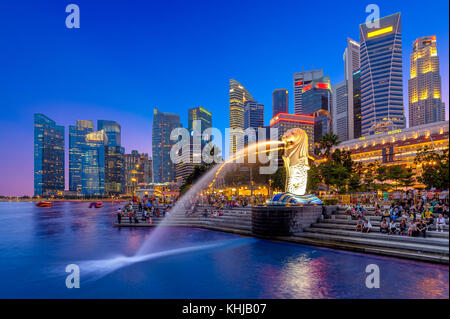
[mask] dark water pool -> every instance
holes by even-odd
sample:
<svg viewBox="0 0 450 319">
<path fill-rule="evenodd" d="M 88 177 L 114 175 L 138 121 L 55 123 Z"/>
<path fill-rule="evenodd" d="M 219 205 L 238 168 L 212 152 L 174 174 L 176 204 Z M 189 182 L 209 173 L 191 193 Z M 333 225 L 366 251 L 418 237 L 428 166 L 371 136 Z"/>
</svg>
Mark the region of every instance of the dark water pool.
<svg viewBox="0 0 450 319">
<path fill-rule="evenodd" d="M 151 251 L 139 256 L 134 255 L 154 230 L 150 229 L 113 228 L 114 211 L 118 204 L 106 203 L 102 209 L 88 209 L 88 203 L 72 202 L 55 203 L 52 208 L 36 208 L 33 203 L 1 202 L 0 207 L 0 298 L 449 298 L 449 270 L 447 266 L 429 264 L 287 243 L 273 242 L 200 229 L 188 228 L 167 228 L 156 238 Z M 67 289 L 66 284 L 66 267 L 69 263 L 80 266 L 80 288 Z M 365 282 L 367 274 L 365 270 L 368 264 L 376 264 L 380 270 L 380 288 L 367 289 Z"/>
</svg>

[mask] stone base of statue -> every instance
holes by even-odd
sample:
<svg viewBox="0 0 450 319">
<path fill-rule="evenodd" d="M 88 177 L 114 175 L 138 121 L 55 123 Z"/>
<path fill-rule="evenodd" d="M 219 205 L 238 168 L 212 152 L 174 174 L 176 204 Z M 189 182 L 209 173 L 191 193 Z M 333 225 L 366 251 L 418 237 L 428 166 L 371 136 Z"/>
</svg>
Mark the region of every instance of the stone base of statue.
<svg viewBox="0 0 450 319">
<path fill-rule="evenodd" d="M 296 195 L 289 193 L 281 193 L 272 197 L 272 199 L 267 203 L 270 205 L 284 205 L 289 204 L 294 205 L 317 204 L 323 204 L 321 200 L 313 194 Z"/>
<path fill-rule="evenodd" d="M 305 228 L 309 227 L 319 219 L 322 213 L 322 205 L 318 204 L 313 205 L 309 204 L 305 205 L 276 204 L 272 205 L 268 204 L 269 205 L 264 205 L 252 207 L 252 232 L 254 236 L 266 238 L 282 237 L 300 235 Z"/>
</svg>

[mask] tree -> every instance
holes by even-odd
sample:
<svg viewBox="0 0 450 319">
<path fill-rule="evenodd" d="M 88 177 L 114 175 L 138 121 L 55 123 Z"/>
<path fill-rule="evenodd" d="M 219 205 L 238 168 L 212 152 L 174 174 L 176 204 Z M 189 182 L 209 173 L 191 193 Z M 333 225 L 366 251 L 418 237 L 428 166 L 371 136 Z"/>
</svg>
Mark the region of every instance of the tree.
<svg viewBox="0 0 450 319">
<path fill-rule="evenodd" d="M 320 184 L 321 181 L 320 174 L 318 167 L 313 163 L 311 164 L 310 165 L 310 171 L 309 169 L 308 174 L 307 189 L 309 190 L 313 190 L 317 189 Z"/>
<path fill-rule="evenodd" d="M 180 190 L 180 194 L 184 194 L 195 182 L 199 179 L 210 169 L 214 166 L 214 162 L 210 164 L 204 164 L 195 166 L 193 172 L 187 176 L 183 184 L 181 185 Z"/>
<path fill-rule="evenodd" d="M 427 188 L 445 189 L 449 190 L 449 150 L 448 148 L 444 150 L 440 153 L 433 150 L 430 147 L 426 146 L 418 152 L 415 157 L 414 161 L 418 168 L 422 170 L 422 174 L 418 178 L 419 181 L 427 186 Z"/>
<path fill-rule="evenodd" d="M 272 180 L 271 186 L 274 190 L 283 191 L 284 191 L 285 187 L 286 171 L 284 166 L 280 166 L 275 173 L 271 175 L 270 179 Z"/>
<path fill-rule="evenodd" d="M 390 180 L 395 182 L 394 190 L 395 188 L 396 190 L 398 186 L 402 186 L 405 187 L 413 185 L 415 181 L 413 177 L 414 177 L 414 174 L 411 168 L 405 168 L 404 166 L 400 165 L 393 165 L 389 167 L 383 166 L 384 170 L 385 168 L 385 173 L 384 173 L 386 180 Z"/>
<path fill-rule="evenodd" d="M 330 157 L 331 149 L 335 146 L 339 145 L 340 143 L 338 135 L 337 135 L 333 133 L 327 133 L 320 137 L 317 149 L 316 150 L 316 155 L 323 155 L 327 158 L 329 158 Z"/>
</svg>

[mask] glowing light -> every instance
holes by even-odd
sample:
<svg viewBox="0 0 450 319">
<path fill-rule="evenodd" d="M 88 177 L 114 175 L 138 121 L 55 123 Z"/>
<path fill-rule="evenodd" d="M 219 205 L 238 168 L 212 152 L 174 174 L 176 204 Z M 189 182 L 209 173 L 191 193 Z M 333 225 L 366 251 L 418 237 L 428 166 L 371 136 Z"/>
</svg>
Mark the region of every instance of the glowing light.
<svg viewBox="0 0 450 319">
<path fill-rule="evenodd" d="M 311 89 L 312 88 L 312 84 L 310 84 L 308 85 L 302 89 L 302 92 L 305 92 Z"/>
<path fill-rule="evenodd" d="M 389 26 L 389 27 L 384 28 L 376 30 L 376 31 L 369 32 L 367 35 L 368 38 L 371 38 L 380 35 L 388 33 L 393 31 L 393 26 Z"/>
<path fill-rule="evenodd" d="M 329 87 L 328 83 L 317 83 L 317 88 L 324 89 L 328 89 Z"/>
</svg>

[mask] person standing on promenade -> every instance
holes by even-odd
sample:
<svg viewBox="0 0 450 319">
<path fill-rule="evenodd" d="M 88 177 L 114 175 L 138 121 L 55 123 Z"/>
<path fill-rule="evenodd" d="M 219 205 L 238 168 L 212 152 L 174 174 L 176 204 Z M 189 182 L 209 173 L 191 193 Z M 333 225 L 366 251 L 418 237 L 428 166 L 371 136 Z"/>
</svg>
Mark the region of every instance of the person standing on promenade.
<svg viewBox="0 0 450 319">
<path fill-rule="evenodd" d="M 121 224 L 122 213 L 121 209 L 118 209 L 117 214 L 118 224 Z"/>
</svg>

